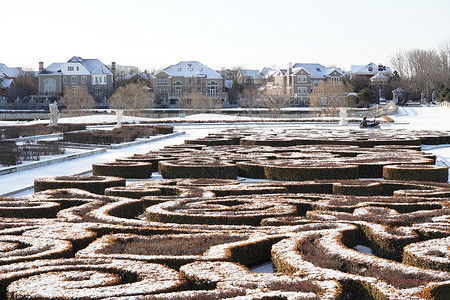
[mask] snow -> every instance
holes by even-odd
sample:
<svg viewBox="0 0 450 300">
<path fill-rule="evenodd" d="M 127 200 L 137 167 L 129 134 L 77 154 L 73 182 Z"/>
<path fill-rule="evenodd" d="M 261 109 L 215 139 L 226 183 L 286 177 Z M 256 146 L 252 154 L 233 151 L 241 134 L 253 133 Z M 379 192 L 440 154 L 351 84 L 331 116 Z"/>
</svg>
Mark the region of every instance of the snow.
<svg viewBox="0 0 450 300">
<path fill-rule="evenodd" d="M 210 133 L 216 133 L 231 128 L 257 128 L 263 130 L 278 128 L 328 128 L 333 127 L 338 128 L 359 129 L 358 124 L 342 127 L 337 124 L 299 123 L 277 123 L 264 124 L 253 122 L 245 123 L 197 124 L 174 124 L 175 132 L 184 132 L 184 134 L 159 140 L 149 143 L 141 144 L 119 149 L 109 149 L 105 152 L 86 157 L 41 167 L 0 176 L 0 195 L 10 195 L 16 191 L 26 191 L 23 193 L 33 193 L 29 188 L 33 186 L 34 179 L 51 176 L 56 176 L 80 174 L 88 174 L 91 170 L 93 163 L 114 162 L 116 158 L 130 156 L 135 153 L 145 153 L 151 150 L 156 150 L 168 145 L 182 144 L 187 139 L 194 139 L 203 137 Z M 399 107 L 399 114 L 390 116 L 396 123 L 381 124 L 381 130 L 386 128 L 390 129 L 433 130 L 443 130 L 450 129 L 450 109 L 443 107 L 426 106 L 422 107 Z M 96 123 L 115 123 L 116 119 L 115 115 L 96 115 L 73 118 L 61 118 L 60 123 L 79 123 L 83 122 Z M 425 146 L 426 151 L 436 154 L 443 164 L 450 166 L 450 145 L 440 145 L 438 146 Z M 237 121 L 250 118 L 225 115 L 207 114 L 186 116 L 186 119 L 203 121 L 212 120 Z M 144 119 L 152 121 L 156 119 L 150 119 L 124 116 L 122 122 L 131 122 Z M 5 122 L 0 122 L 0 124 L 12 124 Z M 43 120 L 35 122 L 49 122 Z"/>
<path fill-rule="evenodd" d="M 354 247 L 355 250 L 361 253 L 366 254 L 373 255 L 372 249 L 366 246 L 360 245 L 358 245 Z"/>
<path fill-rule="evenodd" d="M 269 262 L 250 269 L 250 271 L 254 272 L 255 273 L 274 273 L 272 262 Z"/>
</svg>

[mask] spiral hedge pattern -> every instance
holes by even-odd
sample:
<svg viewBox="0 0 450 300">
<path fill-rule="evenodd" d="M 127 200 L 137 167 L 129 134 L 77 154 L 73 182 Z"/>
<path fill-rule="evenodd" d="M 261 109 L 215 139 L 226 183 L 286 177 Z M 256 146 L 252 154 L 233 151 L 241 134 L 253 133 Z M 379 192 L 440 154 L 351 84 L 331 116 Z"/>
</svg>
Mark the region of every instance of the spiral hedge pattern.
<svg viewBox="0 0 450 300">
<path fill-rule="evenodd" d="M 320 299 L 447 299 L 450 292 L 450 188 L 447 169 L 436 165 L 437 157 L 421 151 L 420 144 L 441 144 L 450 142 L 450 133 L 402 130 L 377 132 L 326 129 L 290 130 L 242 130 L 233 129 L 177 145 L 120 159 L 110 165 L 123 167 L 123 177 L 85 176 L 58 176 L 36 179 L 36 192 L 28 197 L 0 197 L 0 299 Z M 159 170 L 164 179 L 125 180 L 125 174 L 139 173 L 131 166 L 147 164 L 146 175 Z M 262 264 L 271 264 L 275 273 L 255 273 L 252 268 Z M 393 168 L 407 171 L 393 176 L 383 174 Z"/>
</svg>

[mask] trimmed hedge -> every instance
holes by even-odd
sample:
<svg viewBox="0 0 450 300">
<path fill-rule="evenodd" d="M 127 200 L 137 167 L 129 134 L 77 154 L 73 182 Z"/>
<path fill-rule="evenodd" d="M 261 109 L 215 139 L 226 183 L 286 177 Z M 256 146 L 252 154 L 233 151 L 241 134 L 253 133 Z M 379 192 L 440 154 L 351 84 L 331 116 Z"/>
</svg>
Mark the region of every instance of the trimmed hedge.
<svg viewBox="0 0 450 300">
<path fill-rule="evenodd" d="M 161 265 L 128 260 L 76 259 L 63 259 L 59 260 L 44 260 L 11 265 L 0 268 L 0 286 L 3 295 L 7 295 L 9 299 L 102 299 L 110 297 L 145 295 L 178 291 L 186 288 L 186 281 L 176 271 Z"/>
<path fill-rule="evenodd" d="M 101 176 L 79 175 L 74 175 L 70 176 L 59 176 L 42 178 L 34 180 L 34 191 L 38 192 L 50 189 L 76 188 L 88 191 L 97 194 L 104 194 L 105 189 L 109 187 L 118 186 L 125 186 L 126 182 L 125 179 L 117 177 Z"/>
<path fill-rule="evenodd" d="M 114 163 L 96 163 L 92 164 L 92 174 L 95 176 L 112 176 L 133 179 L 139 179 L 150 178 L 152 175 L 153 168 L 151 163 L 135 162 L 116 162 Z"/>
<path fill-rule="evenodd" d="M 271 197 L 259 195 L 255 195 L 252 197 L 222 197 L 218 199 L 205 200 L 197 198 L 166 202 L 147 208 L 146 213 L 147 220 L 156 222 L 169 223 L 194 224 L 213 224 L 236 225 L 246 225 L 259 226 L 262 219 L 268 217 L 296 215 L 297 210 L 295 206 L 290 204 L 284 203 L 275 196 Z"/>
<path fill-rule="evenodd" d="M 300 163 L 288 162 L 275 163 L 264 166 L 264 171 L 267 179 L 274 180 L 278 180 L 291 181 L 295 180 L 302 181 L 328 179 L 354 179 L 358 178 L 359 170 L 357 165 L 349 165 L 330 163 Z"/>
<path fill-rule="evenodd" d="M 236 179 L 238 172 L 236 165 L 221 160 L 204 158 L 202 159 L 181 159 L 174 161 L 160 161 L 158 165 L 158 170 L 163 178 L 207 178 L 230 179 Z"/>
<path fill-rule="evenodd" d="M 420 165 L 403 164 L 399 165 L 388 165 L 383 167 L 383 179 L 394 180 L 419 181 L 448 182 L 448 167 L 444 166 L 430 165 Z"/>
</svg>

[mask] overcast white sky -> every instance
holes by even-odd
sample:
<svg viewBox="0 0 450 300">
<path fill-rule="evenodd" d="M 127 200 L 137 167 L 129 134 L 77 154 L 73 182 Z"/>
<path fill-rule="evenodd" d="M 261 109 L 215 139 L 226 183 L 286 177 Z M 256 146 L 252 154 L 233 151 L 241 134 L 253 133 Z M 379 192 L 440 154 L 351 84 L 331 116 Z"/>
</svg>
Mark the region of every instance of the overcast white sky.
<svg viewBox="0 0 450 300">
<path fill-rule="evenodd" d="M 415 48 L 434 49 L 441 43 L 450 42 L 450 0 L 321 0 L 127 0 L 0 0 L 0 15 L 1 31 L 0 62 L 10 67 L 25 67 L 37 70 L 39 60 L 46 66 L 53 62 L 64 62 L 75 56 L 86 58 L 97 58 L 106 64 L 115 61 L 121 65 L 131 65 L 151 70 L 163 68 L 183 60 L 197 60 L 215 69 L 239 66 L 258 69 L 264 66 L 286 68 L 289 62 L 320 63 L 326 66 L 334 65 L 346 70 L 353 64 L 382 63 L 387 65 L 396 52 Z"/>
</svg>

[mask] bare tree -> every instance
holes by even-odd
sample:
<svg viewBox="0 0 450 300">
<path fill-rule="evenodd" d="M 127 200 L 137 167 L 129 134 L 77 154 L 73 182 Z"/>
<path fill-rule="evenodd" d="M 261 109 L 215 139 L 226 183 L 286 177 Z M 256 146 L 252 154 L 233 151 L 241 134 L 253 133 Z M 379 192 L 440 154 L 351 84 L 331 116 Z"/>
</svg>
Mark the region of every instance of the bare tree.
<svg viewBox="0 0 450 300">
<path fill-rule="evenodd" d="M 91 109 L 96 107 L 96 103 L 92 95 L 87 91 L 86 87 L 82 86 L 77 86 L 71 89 L 66 88 L 64 91 L 64 96 L 61 100 L 67 110 L 71 112 L 71 114 L 78 115 L 83 115 L 85 112 L 85 110 Z"/>
<path fill-rule="evenodd" d="M 205 112 L 208 110 L 218 109 L 222 107 L 222 100 L 219 98 L 210 96 L 201 92 L 194 92 L 190 93 L 183 93 L 179 100 L 182 107 L 186 108 L 194 113 Z"/>
<path fill-rule="evenodd" d="M 311 106 L 318 107 L 322 107 L 327 114 L 333 115 L 337 115 L 340 107 L 346 107 L 346 100 L 349 89 L 347 86 L 340 82 L 329 82 L 327 81 L 320 84 L 313 91 L 310 97 L 309 101 Z"/>
<path fill-rule="evenodd" d="M 284 94 L 280 91 L 276 91 L 271 93 L 265 92 L 261 94 L 261 99 L 264 106 L 269 109 L 270 113 L 275 117 L 279 117 L 280 114 L 282 109 L 288 106 L 290 101 L 290 97 L 288 95 Z"/>
<path fill-rule="evenodd" d="M 128 114 L 136 115 L 141 109 L 150 108 L 154 108 L 154 93 L 150 92 L 150 90 L 145 84 L 135 83 L 131 83 L 123 87 L 119 87 L 109 99 L 110 108 L 117 109 L 122 109 Z"/>
<path fill-rule="evenodd" d="M 39 90 L 38 83 L 38 78 L 35 74 L 31 69 L 22 69 L 20 71 L 16 81 L 16 89 L 17 95 L 21 98 L 31 95 L 37 95 Z"/>
<path fill-rule="evenodd" d="M 390 60 L 393 67 L 399 74 L 402 79 L 403 88 L 409 92 L 417 94 L 424 93 L 428 99 L 431 99 L 431 94 L 435 91 L 440 91 L 446 86 L 450 86 L 450 39 L 447 43 L 443 43 L 437 50 L 431 50 L 415 49 L 407 51 L 399 52 Z"/>
<path fill-rule="evenodd" d="M 261 106 L 261 97 L 262 93 L 260 90 L 252 88 L 247 88 L 243 90 L 240 101 L 240 106 L 246 108 L 248 108 L 249 113 L 252 114 L 253 109 Z"/>
</svg>

